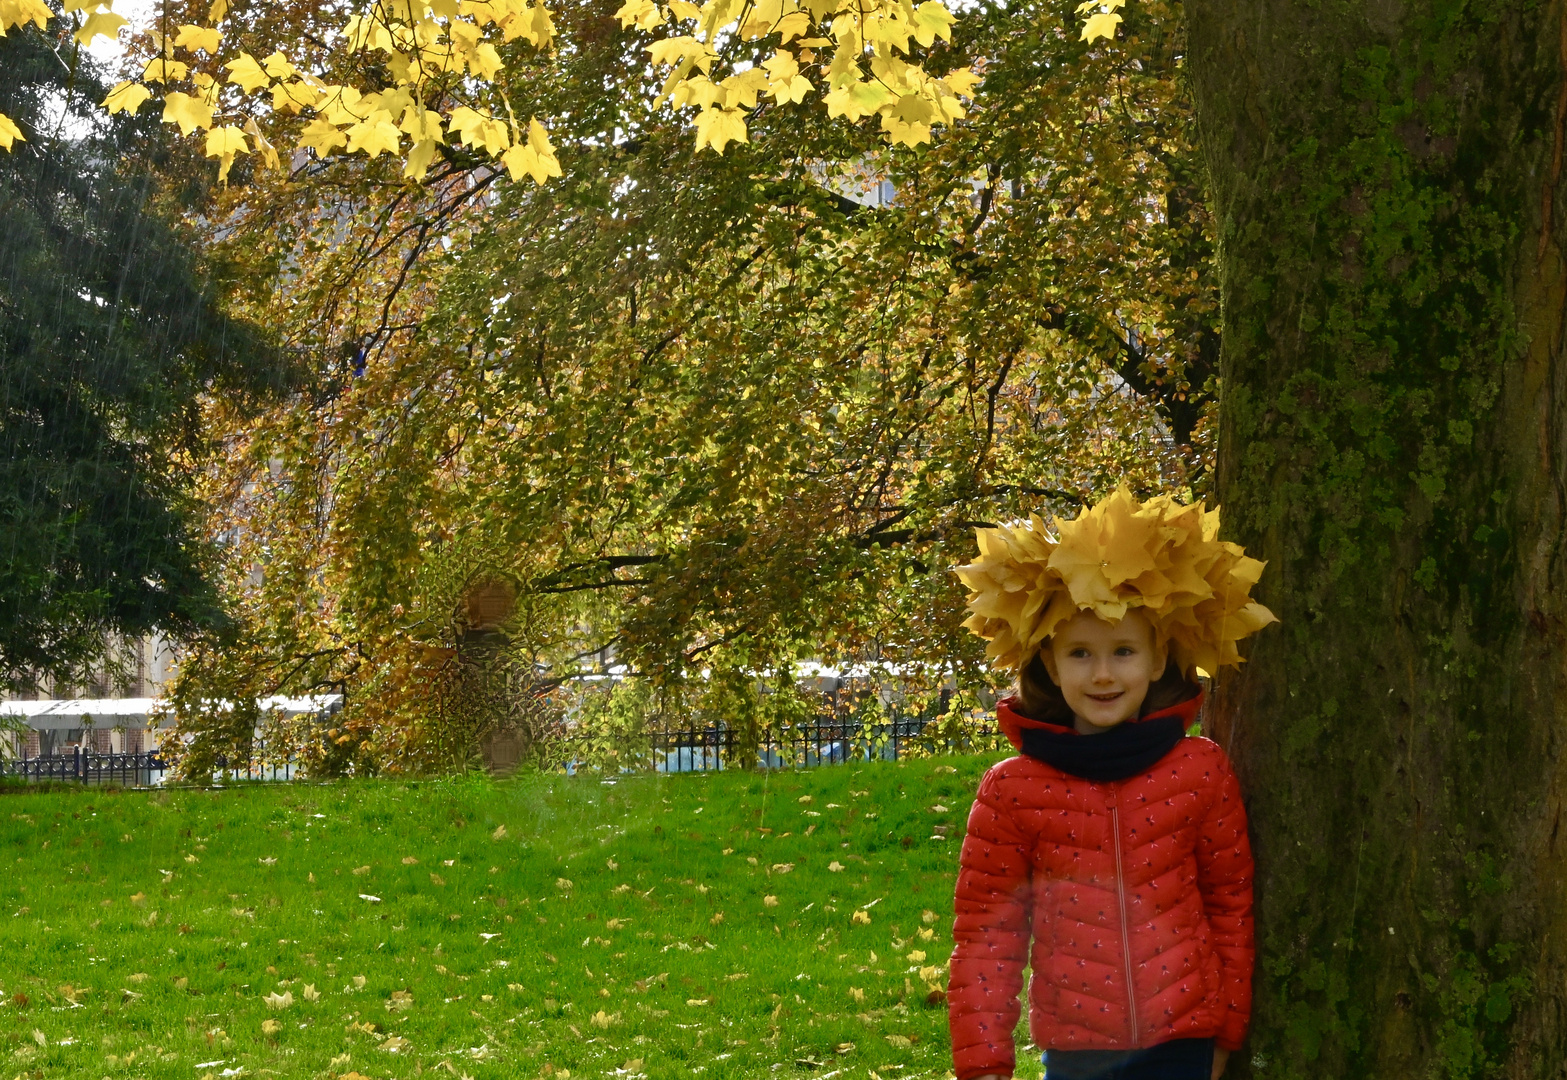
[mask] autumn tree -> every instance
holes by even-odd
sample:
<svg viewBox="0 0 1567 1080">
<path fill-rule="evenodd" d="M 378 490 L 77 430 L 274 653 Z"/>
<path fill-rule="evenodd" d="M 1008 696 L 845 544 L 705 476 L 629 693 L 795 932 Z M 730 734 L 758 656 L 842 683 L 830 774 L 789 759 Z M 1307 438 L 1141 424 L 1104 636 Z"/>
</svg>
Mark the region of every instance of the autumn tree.
<svg viewBox="0 0 1567 1080">
<path fill-rule="evenodd" d="M 808 109 L 757 108 L 745 143 L 694 153 L 687 116 L 653 107 L 660 88 L 643 80 L 645 34 L 616 17 L 613 4 L 555 11 L 571 53 L 548 58 L 517 42 L 495 82 L 518 110 L 548 116 L 564 176 L 544 186 L 512 182 L 483 156 L 444 146 L 417 187 L 390 157 L 302 157 L 289 174 L 235 162 L 214 214 L 225 236 L 215 253 L 252 273 L 243 311 L 284 333 L 291 349 L 316 358 L 319 386 L 258 422 L 211 418 L 235 440 L 207 495 L 233 536 L 233 597 L 251 632 L 251 649 L 202 651 L 189 665 L 192 700 L 215 690 L 345 689 L 351 702 L 331 736 L 381 761 L 412 753 L 431 687 L 463 664 L 466 588 L 499 577 L 516 587 L 509 639 L 551 681 L 612 655 L 676 691 L 698 670 L 779 670 L 803 654 L 972 664 L 946 568 L 968 553 L 970 525 L 1045 504 L 1065 509 L 1125 478 L 1146 491 L 1206 484 L 1217 338 L 1198 171 L 1178 75 L 1181 35 L 1169 9 L 1118 60 L 1082 43 L 1065 6 L 1054 25 L 998 6 L 977 8 L 929 64 L 987 68 L 969 115 L 922 148 L 888 148 L 875 118 L 853 125 Z M 259 56 L 292 31 L 272 8 L 230 12 L 230 32 Z M 889 206 L 864 197 L 884 182 L 897 194 Z"/>
<path fill-rule="evenodd" d="M 1195 0 L 1188 6 L 1192 74 L 1222 258 L 1224 394 L 1217 479 L 1228 533 L 1269 564 L 1261 596 L 1283 621 L 1279 632 L 1259 637 L 1246 669 L 1220 688 L 1222 732 L 1245 781 L 1259 867 L 1260 960 L 1255 1030 L 1237 1075 L 1263 1077 L 1557 1077 L 1567 1074 L 1567 839 L 1563 839 L 1563 645 L 1562 168 L 1567 110 L 1567 10 L 1559 4 L 1310 5 L 1289 0 Z"/>
</svg>

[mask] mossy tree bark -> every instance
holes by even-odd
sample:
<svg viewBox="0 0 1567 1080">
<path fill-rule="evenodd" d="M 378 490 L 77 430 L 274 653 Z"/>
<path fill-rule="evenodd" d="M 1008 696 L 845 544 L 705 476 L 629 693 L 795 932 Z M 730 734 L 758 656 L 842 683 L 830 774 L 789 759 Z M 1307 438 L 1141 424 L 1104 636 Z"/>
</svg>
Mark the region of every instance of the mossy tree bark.
<svg viewBox="0 0 1567 1080">
<path fill-rule="evenodd" d="M 1567 9 L 1560 3 L 1361 0 L 1190 0 L 1190 63 L 1221 238 L 1224 402 L 1218 482 L 1227 535 L 1270 563 L 1259 595 L 1284 621 L 1255 639 L 1249 666 L 1218 687 L 1215 725 L 1247 784 L 1259 867 L 1259 965 L 1254 1033 L 1232 1076 L 1356 1078 L 1567 1077 L 1567 837 L 1564 833 L 1567 629 L 1567 274 L 1567 191 L 1561 184 L 1567 110 Z"/>
</svg>

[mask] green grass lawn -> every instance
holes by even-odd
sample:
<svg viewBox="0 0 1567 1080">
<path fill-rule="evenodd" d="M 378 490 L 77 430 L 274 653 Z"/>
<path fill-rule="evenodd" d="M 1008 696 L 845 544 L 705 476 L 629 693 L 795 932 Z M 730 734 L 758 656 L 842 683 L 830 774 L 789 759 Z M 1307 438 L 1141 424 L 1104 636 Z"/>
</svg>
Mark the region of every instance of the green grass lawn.
<svg viewBox="0 0 1567 1080">
<path fill-rule="evenodd" d="M 513 780 L 248 786 L 221 790 L 21 792 L 0 796 L 0 1077 L 407 1077 L 427 1072 L 474 1077 L 863 1077 L 943 1076 L 951 1070 L 943 999 L 954 872 L 966 812 L 989 757 L 823 767 L 789 773 L 622 777 L 523 776 Z"/>
</svg>

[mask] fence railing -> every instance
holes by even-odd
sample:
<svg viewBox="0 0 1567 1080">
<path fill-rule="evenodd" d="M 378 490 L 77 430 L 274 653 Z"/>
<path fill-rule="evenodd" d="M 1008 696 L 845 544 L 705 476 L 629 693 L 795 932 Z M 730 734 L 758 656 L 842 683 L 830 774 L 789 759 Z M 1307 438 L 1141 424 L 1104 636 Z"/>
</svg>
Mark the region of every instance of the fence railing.
<svg viewBox="0 0 1567 1080">
<path fill-rule="evenodd" d="M 967 753 L 1006 750 L 1009 745 L 993 723 L 966 723 L 955 732 L 925 717 L 913 716 L 871 722 L 829 717 L 754 734 L 722 724 L 699 728 L 653 729 L 616 736 L 572 733 L 559 737 L 550 757 L 569 773 L 588 766 L 676 773 L 714 771 L 751 765 L 768 769 L 797 768 L 871 760 L 896 760 L 914 750 L 922 754 Z M 137 786 L 159 786 L 170 776 L 171 764 L 157 752 L 107 753 L 74 746 L 69 752 L 0 761 L 0 778 Z M 290 781 L 299 770 L 293 761 L 274 764 L 256 759 L 232 764 L 219 757 L 212 780 Z"/>
<path fill-rule="evenodd" d="M 926 753 L 980 752 L 1007 749 L 1009 744 L 993 723 L 967 725 L 960 736 L 936 732 L 929 717 L 912 716 L 870 723 L 847 719 L 822 719 L 755 734 L 721 724 L 703 728 L 655 729 L 614 738 L 594 734 L 566 735 L 557 755 L 568 773 L 586 765 L 640 768 L 672 773 L 714 771 L 753 764 L 762 768 L 798 768 L 860 760 L 896 760 L 915 747 Z"/>
<path fill-rule="evenodd" d="M 11 760 L 0 760 L 0 777 L 13 777 L 32 782 L 53 780 L 89 784 L 116 784 L 128 786 L 153 786 L 164 783 L 172 767 L 158 752 L 120 753 L 99 752 L 75 746 L 66 753 L 34 756 Z M 296 769 L 292 762 L 274 764 L 254 760 L 231 765 L 226 759 L 219 757 L 213 780 L 293 780 Z"/>
</svg>

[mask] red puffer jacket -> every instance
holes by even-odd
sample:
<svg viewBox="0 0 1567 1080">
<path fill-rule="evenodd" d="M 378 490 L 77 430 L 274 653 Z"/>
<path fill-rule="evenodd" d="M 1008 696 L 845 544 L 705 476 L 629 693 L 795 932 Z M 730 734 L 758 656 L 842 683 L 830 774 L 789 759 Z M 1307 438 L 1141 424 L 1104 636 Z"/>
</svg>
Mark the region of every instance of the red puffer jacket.
<svg viewBox="0 0 1567 1080">
<path fill-rule="evenodd" d="M 1098 783 L 1067 775 L 1039 759 L 1020 755 L 997 764 L 986 773 L 970 814 L 961 856 L 949 986 L 949 1019 L 957 1079 L 965 1080 L 989 1073 L 1012 1075 L 1022 969 L 1031 960 L 1030 1032 L 1037 1047 L 1060 1049 L 1131 1049 L 1178 1038 L 1214 1037 L 1221 1048 L 1238 1049 L 1248 1026 L 1254 956 L 1252 904 L 1253 865 L 1239 785 L 1223 750 L 1206 738 L 1183 738 L 1151 769 L 1123 781 Z M 998 720 L 1015 746 L 1024 727 L 1050 727 L 1015 713 L 1007 700 L 998 705 Z M 1201 698 L 1152 715 L 1179 715 L 1190 724 Z"/>
</svg>

